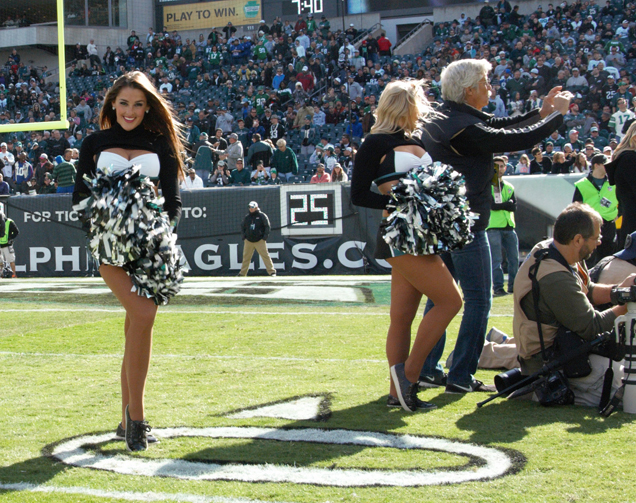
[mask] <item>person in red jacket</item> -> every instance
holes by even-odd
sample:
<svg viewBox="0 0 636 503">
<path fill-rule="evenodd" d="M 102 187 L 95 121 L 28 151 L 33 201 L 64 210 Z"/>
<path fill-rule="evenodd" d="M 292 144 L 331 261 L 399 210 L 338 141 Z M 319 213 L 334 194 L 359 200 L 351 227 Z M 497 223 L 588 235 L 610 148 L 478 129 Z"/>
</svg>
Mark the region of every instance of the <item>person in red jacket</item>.
<svg viewBox="0 0 636 503">
<path fill-rule="evenodd" d="M 379 48 L 379 56 L 391 56 L 391 49 L 392 45 L 389 39 L 387 39 L 385 33 L 382 33 L 378 39 L 377 44 Z"/>
<path fill-rule="evenodd" d="M 297 34 L 301 31 L 299 30 L 305 30 L 307 29 L 307 25 L 302 15 L 299 15 L 297 22 L 295 23 L 294 30 Z"/>
<path fill-rule="evenodd" d="M 309 92 L 314 88 L 314 78 L 311 72 L 307 66 L 303 66 L 302 71 L 298 73 L 296 77 L 298 82 L 302 84 L 304 91 Z"/>
</svg>

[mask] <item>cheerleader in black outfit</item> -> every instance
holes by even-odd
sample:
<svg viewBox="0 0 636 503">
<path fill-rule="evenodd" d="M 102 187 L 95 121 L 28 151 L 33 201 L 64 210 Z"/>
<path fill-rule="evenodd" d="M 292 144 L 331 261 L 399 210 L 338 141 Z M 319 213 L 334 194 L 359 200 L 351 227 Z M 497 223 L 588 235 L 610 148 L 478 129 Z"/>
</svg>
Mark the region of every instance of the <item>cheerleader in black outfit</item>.
<svg viewBox="0 0 636 503">
<path fill-rule="evenodd" d="M 418 378 L 426 357 L 443 334 L 447 326 L 462 307 L 460 291 L 439 255 L 409 255 L 386 245 L 379 231 L 375 258 L 387 260 L 392 267 L 390 325 L 387 337 L 386 351 L 391 373 L 391 382 L 388 406 L 401 406 L 408 411 L 434 409 L 434 405 L 417 399 Z M 433 112 L 424 95 L 421 81 L 397 81 L 389 84 L 381 95 L 376 113 L 376 122 L 357 153 L 352 176 L 351 195 L 353 204 L 371 208 L 384 209 L 384 217 L 388 216 L 386 209 L 391 188 L 410 170 L 432 162 L 416 135 L 420 120 L 424 119 Z M 411 327 L 424 294 L 436 304 L 423 318 L 418 328 L 415 340 L 411 349 Z M 376 184 L 381 194 L 370 191 L 372 183 Z"/>
<path fill-rule="evenodd" d="M 101 131 L 93 133 L 84 140 L 81 149 L 73 201 L 80 209 L 87 206 L 86 214 L 91 220 L 91 250 L 100 263 L 100 274 L 126 311 L 125 327 L 125 350 L 121 373 L 122 405 L 122 422 L 118 428 L 118 436 L 124 436 L 129 451 L 145 450 L 154 437 L 146 434 L 150 429 L 144 415 L 144 392 L 151 355 L 153 327 L 158 305 L 167 303 L 169 297 L 177 292 L 181 280 L 177 253 L 174 247 L 176 236 L 172 233 L 181 213 L 179 182 L 184 179 L 182 163 L 179 153 L 183 150 L 180 125 L 175 121 L 171 107 L 160 95 L 150 81 L 143 73 L 136 71 L 121 76 L 107 93 L 99 119 Z M 147 200 L 134 209 L 143 211 L 154 196 L 152 185 L 143 177 L 158 180 L 165 201 L 163 209 L 168 214 L 169 222 L 157 207 L 156 214 L 151 215 L 150 223 L 162 244 L 169 243 L 170 252 L 159 260 L 166 268 L 157 267 L 158 247 L 133 263 L 119 263 L 103 247 L 104 236 L 95 231 L 100 196 L 95 191 L 95 183 L 107 179 L 106 187 L 110 187 L 109 176 L 133 173 L 140 169 L 138 181 L 146 190 Z M 128 219 L 127 235 L 121 236 L 115 245 L 122 242 L 127 246 L 135 239 L 147 239 L 151 235 L 146 224 L 142 230 Z M 155 288 L 157 282 L 170 281 L 163 277 L 153 283 L 160 269 L 164 272 L 172 267 L 172 284 L 168 286 L 168 291 Z M 111 191 L 106 194 L 116 199 L 125 197 Z M 108 213 L 102 213 L 101 222 L 109 219 Z"/>
</svg>

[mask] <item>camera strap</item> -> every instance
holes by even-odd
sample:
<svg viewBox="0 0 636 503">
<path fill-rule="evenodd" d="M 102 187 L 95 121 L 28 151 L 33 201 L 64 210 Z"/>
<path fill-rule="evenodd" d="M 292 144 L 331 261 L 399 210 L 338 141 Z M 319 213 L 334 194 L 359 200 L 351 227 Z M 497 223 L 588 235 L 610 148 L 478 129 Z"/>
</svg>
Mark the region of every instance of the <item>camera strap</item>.
<svg viewBox="0 0 636 503">
<path fill-rule="evenodd" d="M 551 243 L 550 247 L 539 250 L 534 254 L 535 262 L 529 269 L 528 276 L 531 281 L 532 289 L 533 301 L 541 350 L 542 359 L 545 364 L 549 361 L 545 346 L 540 318 L 539 304 L 540 292 L 539 282 L 537 278 L 538 271 L 541 261 L 549 257 L 554 259 L 563 265 L 569 270 L 572 271 L 572 269 L 559 252 Z"/>
<path fill-rule="evenodd" d="M 548 358 L 546 352 L 539 312 L 539 300 L 540 290 L 537 278 L 537 274 L 540 263 L 547 256 L 548 252 L 547 248 L 536 252 L 534 256 L 536 261 L 529 269 L 528 275 L 531 280 L 532 286 L 532 291 L 534 308 L 540 344 L 543 363 L 548 363 Z"/>
</svg>

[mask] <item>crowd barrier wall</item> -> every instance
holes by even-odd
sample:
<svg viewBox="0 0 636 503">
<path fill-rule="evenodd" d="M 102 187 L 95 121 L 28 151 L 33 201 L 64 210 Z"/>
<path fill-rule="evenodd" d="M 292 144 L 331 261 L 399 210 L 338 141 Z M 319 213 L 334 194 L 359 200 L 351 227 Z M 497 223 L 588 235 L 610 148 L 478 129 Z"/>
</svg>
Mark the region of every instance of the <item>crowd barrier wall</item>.
<svg viewBox="0 0 636 503">
<path fill-rule="evenodd" d="M 178 244 L 182 249 L 190 276 L 230 276 L 238 274 L 241 266 L 243 244 L 241 234 L 241 225 L 250 201 L 256 201 L 270 219 L 272 230 L 267 241 L 271 257 L 279 275 L 360 274 L 382 274 L 391 271 L 387 261 L 374 259 L 376 234 L 382 212 L 351 205 L 349 184 L 292 185 L 255 187 L 237 187 L 182 191 L 183 212 L 178 229 Z M 83 276 L 90 272 L 91 264 L 87 256 L 86 238 L 72 206 L 70 194 L 16 197 L 4 199 L 5 213 L 16 222 L 21 232 L 15 242 L 17 271 L 21 277 Z M 581 175 L 564 175 L 550 176 L 536 175 L 507 178 L 515 187 L 518 202 L 517 227 L 521 249 L 529 249 L 538 241 L 550 235 L 556 215 L 573 199 L 574 183 Z M 264 265 L 256 253 L 252 259 L 251 274 L 266 274 Z"/>
</svg>

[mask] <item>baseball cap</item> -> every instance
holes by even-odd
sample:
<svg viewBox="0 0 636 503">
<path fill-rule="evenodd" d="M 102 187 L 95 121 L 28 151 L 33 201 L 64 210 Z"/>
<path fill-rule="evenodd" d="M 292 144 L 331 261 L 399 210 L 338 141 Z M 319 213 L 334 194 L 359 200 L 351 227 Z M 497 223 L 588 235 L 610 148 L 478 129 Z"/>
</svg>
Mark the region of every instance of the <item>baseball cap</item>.
<svg viewBox="0 0 636 503">
<path fill-rule="evenodd" d="M 308 67 L 307 66 L 303 66 L 302 71 L 304 72 L 308 71 Z"/>
<path fill-rule="evenodd" d="M 597 132 L 599 131 L 597 127 L 592 127 L 590 130 L 590 132 Z"/>
<path fill-rule="evenodd" d="M 606 164 L 610 161 L 609 160 L 604 154 L 600 153 L 593 155 L 591 159 L 591 163 L 592 165 L 597 164 Z"/>
<path fill-rule="evenodd" d="M 538 69 L 534 68 L 531 71 L 531 73 L 537 74 L 539 73 Z"/>
<path fill-rule="evenodd" d="M 255 201 L 251 201 L 248 205 L 249 208 L 258 208 L 258 203 Z"/>
<path fill-rule="evenodd" d="M 625 260 L 633 260 L 636 256 L 636 232 L 633 232 L 626 237 L 624 249 L 614 254 L 614 256 L 620 259 Z"/>
<path fill-rule="evenodd" d="M 238 140 L 238 135 L 236 133 L 232 133 L 228 136 L 231 138 Z"/>
<path fill-rule="evenodd" d="M 577 134 L 579 133 L 578 130 L 574 129 L 571 129 L 569 132 L 569 134 L 575 133 Z"/>
</svg>

